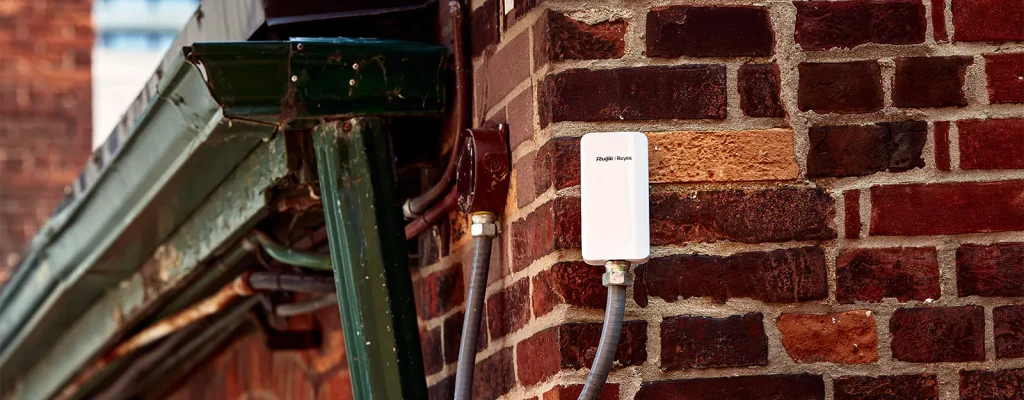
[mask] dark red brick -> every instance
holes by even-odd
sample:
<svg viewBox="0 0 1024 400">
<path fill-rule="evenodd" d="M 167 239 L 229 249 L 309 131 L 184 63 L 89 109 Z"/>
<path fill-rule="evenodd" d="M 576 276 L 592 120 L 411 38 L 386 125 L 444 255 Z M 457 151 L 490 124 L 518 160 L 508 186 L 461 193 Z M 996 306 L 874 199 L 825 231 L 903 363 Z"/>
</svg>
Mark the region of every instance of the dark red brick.
<svg viewBox="0 0 1024 400">
<path fill-rule="evenodd" d="M 496 353 L 476 363 L 473 377 L 472 398 L 488 400 L 497 398 L 507 393 L 515 386 L 516 382 L 515 378 L 513 353 L 511 348 L 504 348 Z"/>
<path fill-rule="evenodd" d="M 421 347 L 425 373 L 429 375 L 439 372 L 444 367 L 444 359 L 442 345 L 441 332 L 441 328 L 435 328 L 425 332 L 420 335 Z"/>
<path fill-rule="evenodd" d="M 1024 119 L 991 119 L 987 120 L 964 120 L 956 122 L 959 130 L 960 166 L 963 169 L 1024 169 Z"/>
<path fill-rule="evenodd" d="M 530 11 L 543 2 L 543 0 L 508 0 L 513 2 L 513 6 L 510 12 L 504 13 L 504 28 L 506 31 L 513 26 L 520 20 Z"/>
<path fill-rule="evenodd" d="M 921 185 L 917 184 L 907 185 L 877 186 L 871 188 L 872 210 L 870 229 L 872 235 L 933 235 L 1024 230 L 1024 180 L 1012 181 L 969 183 L 952 183 Z"/>
<path fill-rule="evenodd" d="M 573 197 L 559 197 L 539 207 L 525 218 L 513 222 L 511 229 L 511 244 L 514 251 L 512 255 L 512 271 L 519 271 L 525 268 L 535 260 L 557 250 L 580 248 L 580 205 L 579 198 Z"/>
<path fill-rule="evenodd" d="M 543 193 L 550 184 L 550 174 L 546 171 L 537 169 L 539 151 L 534 151 L 524 155 L 517 160 L 514 165 L 515 172 L 514 177 L 515 191 L 517 203 L 517 207 L 522 208 L 533 202 L 537 198 L 539 193 Z M 547 186 L 543 189 L 539 189 L 540 179 L 548 179 Z"/>
<path fill-rule="evenodd" d="M 927 138 L 927 121 L 904 121 L 869 125 L 827 126 L 810 128 L 808 133 L 811 147 L 807 157 L 807 176 L 812 177 L 837 177 L 862 176 L 884 171 L 901 172 L 916 168 L 923 168 L 925 164 L 921 154 Z"/>
<path fill-rule="evenodd" d="M 930 0 L 931 4 L 931 13 L 934 39 L 936 42 L 943 43 L 949 41 L 945 20 L 946 0 Z"/>
<path fill-rule="evenodd" d="M 879 1 L 839 1 L 831 2 L 809 1 L 793 1 L 797 8 L 796 31 L 796 41 L 804 50 L 825 50 L 833 48 L 849 48 L 868 43 L 905 45 L 923 43 L 925 39 L 926 29 L 926 20 L 924 6 L 920 1 L 905 0 L 891 1 Z"/>
<path fill-rule="evenodd" d="M 954 30 L 954 41 L 984 41 L 995 42 L 1024 40 L 1024 2 L 1017 0 L 951 0 Z"/>
<path fill-rule="evenodd" d="M 555 190 L 558 190 L 578 185 L 580 181 L 580 137 L 558 137 L 550 140 L 542 146 L 538 153 L 535 169 L 537 173 L 535 188 L 537 196 L 544 193 L 553 185 Z"/>
<path fill-rule="evenodd" d="M 428 400 L 450 400 L 454 398 L 454 391 L 455 381 L 454 376 L 450 376 L 428 388 Z"/>
<path fill-rule="evenodd" d="M 519 379 L 524 386 L 532 386 L 543 381 L 564 369 L 577 370 L 590 367 L 595 357 L 602 327 L 602 323 L 568 323 L 553 327 L 537 333 L 519 343 L 517 350 L 517 360 Z M 646 335 L 647 323 L 643 321 L 624 321 L 615 359 L 615 368 L 644 364 L 647 358 L 646 347 Z"/>
<path fill-rule="evenodd" d="M 1012 369 L 988 371 L 981 370 L 977 371 L 964 370 L 960 372 L 960 400 L 1018 400 L 1024 397 L 1024 368 Z"/>
<path fill-rule="evenodd" d="M 457 361 L 462 335 L 462 330 L 464 322 L 464 312 L 461 311 L 446 318 L 443 322 L 443 330 L 442 337 L 445 363 L 450 364 Z M 488 344 L 487 326 L 486 315 L 482 315 L 481 324 L 478 335 L 476 352 L 478 353 L 487 348 Z"/>
<path fill-rule="evenodd" d="M 583 389 L 583 385 L 579 384 L 573 384 L 569 385 L 562 385 L 556 386 L 544 394 L 542 400 L 571 400 L 578 399 Z M 605 383 L 597 400 L 615 400 L 619 399 L 619 385 L 615 383 Z"/>
<path fill-rule="evenodd" d="M 864 376 L 845 376 L 834 379 L 835 400 L 939 400 L 938 388 L 939 384 L 936 375 L 932 374 L 916 375 Z"/>
<path fill-rule="evenodd" d="M 493 340 L 499 339 L 523 327 L 530 320 L 530 307 L 524 306 L 530 303 L 530 285 L 529 278 L 523 278 L 488 298 L 487 303 L 488 324 L 490 336 Z"/>
<path fill-rule="evenodd" d="M 586 69 L 574 69 L 550 76 L 544 82 L 539 101 L 541 105 L 541 127 L 546 126 L 549 122 L 572 121 L 640 120 L 663 119 L 725 119 L 726 113 L 725 67 L 720 65 L 684 65 L 680 66 L 657 66 L 594 70 Z"/>
<path fill-rule="evenodd" d="M 422 319 L 429 319 L 443 315 L 452 309 L 463 304 L 465 288 L 462 273 L 462 267 L 459 263 L 448 268 L 432 273 L 425 277 L 420 287 L 420 313 Z"/>
<path fill-rule="evenodd" d="M 471 12 L 470 17 L 470 48 L 472 57 L 477 57 L 483 54 L 484 50 L 492 45 L 497 44 L 499 39 L 498 22 L 498 0 L 485 0 L 482 5 Z"/>
<path fill-rule="evenodd" d="M 994 104 L 1005 103 L 1024 104 L 1024 53 L 1004 53 L 1002 54 L 989 54 L 985 56 L 988 94 L 990 102 Z"/>
<path fill-rule="evenodd" d="M 648 12 L 646 30 L 646 56 L 651 57 L 663 57 L 672 58 L 682 56 L 726 57 L 731 56 L 771 56 L 774 52 L 774 36 L 767 8 L 761 7 L 733 6 L 667 6 L 653 9 Z"/>
<path fill-rule="evenodd" d="M 799 374 L 793 375 L 744 376 L 711 378 L 705 378 L 643 382 L 635 398 L 639 400 L 685 399 L 692 400 L 823 400 L 825 396 L 824 383 L 820 375 Z"/>
<path fill-rule="evenodd" d="M 952 56 L 948 57 L 908 57 L 895 59 L 896 69 L 892 87 L 892 95 L 893 105 L 897 107 L 913 108 L 959 106 L 964 106 L 968 104 L 963 91 L 964 81 L 967 67 L 973 63 L 973 58 L 968 56 Z"/>
<path fill-rule="evenodd" d="M 983 306 L 965 306 L 961 307 L 903 308 L 896 310 L 890 319 L 889 326 L 892 336 L 891 346 L 893 359 L 901 361 L 923 363 L 981 361 L 985 360 L 984 340 L 985 333 L 984 310 Z"/>
<path fill-rule="evenodd" d="M 649 296 L 658 297 L 668 302 L 694 297 L 709 297 L 718 302 L 734 298 L 749 298 L 770 303 L 787 303 L 823 299 L 828 296 L 827 275 L 823 251 L 815 246 L 762 252 L 747 252 L 725 257 L 698 255 L 677 255 L 655 258 L 646 264 L 635 268 L 637 276 L 634 291 L 635 302 L 645 307 Z"/>
<path fill-rule="evenodd" d="M 997 359 L 1024 358 L 1024 305 L 1007 305 L 993 308 L 994 333 L 996 354 Z"/>
<path fill-rule="evenodd" d="M 963 244 L 956 252 L 957 265 L 957 284 L 959 296 L 1017 297 L 1024 296 L 1024 243 L 999 243 L 990 245 Z"/>
<path fill-rule="evenodd" d="M 855 239 L 859 238 L 862 227 L 862 223 L 860 217 L 860 190 L 848 190 L 843 193 L 844 197 L 845 219 L 845 237 L 849 239 Z"/>
<path fill-rule="evenodd" d="M 532 86 L 531 86 L 509 101 L 506 109 L 509 126 L 509 135 L 510 149 L 514 151 L 521 144 L 533 138 L 534 132 L 534 110 L 535 100 Z"/>
<path fill-rule="evenodd" d="M 763 316 L 760 312 L 720 318 L 685 316 L 666 317 L 661 324 L 661 370 L 675 370 L 699 368 L 736 367 L 766 365 L 768 361 L 768 344 L 763 325 Z"/>
<path fill-rule="evenodd" d="M 857 301 L 878 302 L 885 298 L 896 297 L 899 301 L 935 299 L 940 298 L 940 278 L 936 249 L 932 247 L 901 247 L 899 248 L 870 248 L 846 250 L 837 257 L 836 266 L 837 284 L 836 299 L 841 303 L 852 303 Z"/>
<path fill-rule="evenodd" d="M 540 19 L 534 29 L 534 49 L 535 61 L 537 68 L 550 61 L 600 59 L 613 59 L 622 57 L 625 50 L 625 43 L 624 38 L 627 28 L 627 22 L 621 19 L 590 24 L 576 20 L 566 15 L 556 11 L 548 10 Z"/>
<path fill-rule="evenodd" d="M 874 61 L 855 61 L 840 63 L 800 63 L 799 68 L 798 103 L 801 111 L 814 111 L 818 113 L 861 113 L 879 111 L 883 106 L 880 66 Z"/>
<path fill-rule="evenodd" d="M 483 64 L 477 71 L 477 78 L 473 81 L 478 91 L 475 100 L 483 113 L 488 111 L 510 93 L 521 83 L 529 79 L 531 73 L 530 62 L 529 35 L 523 33 L 514 38 L 507 40 L 505 46 L 486 59 Z"/>
<path fill-rule="evenodd" d="M 786 115 L 780 99 L 780 80 L 778 64 L 743 64 L 738 71 L 738 86 L 741 108 L 745 115 L 753 117 L 769 117 L 780 118 Z"/>
<path fill-rule="evenodd" d="M 949 139 L 949 129 L 950 125 L 949 121 L 936 121 L 934 124 L 934 155 L 936 168 L 941 171 L 951 171 L 951 165 Z"/>
<path fill-rule="evenodd" d="M 604 267 L 591 265 L 581 262 L 560 262 L 555 264 L 548 270 L 543 271 L 533 278 L 533 311 L 536 317 L 540 317 L 548 313 L 560 304 L 593 309 L 603 309 L 606 304 L 606 288 L 601 285 L 601 277 L 604 271 Z"/>
<path fill-rule="evenodd" d="M 652 193 L 650 209 L 651 223 L 651 241 L 653 245 L 680 245 L 690 242 L 711 242 L 726 240 L 747 243 L 780 242 L 795 240 L 814 240 L 835 238 L 837 234 L 831 224 L 834 214 L 834 201 L 826 191 L 816 188 L 800 189 L 782 188 L 784 189 L 707 191 L 692 193 Z"/>
</svg>

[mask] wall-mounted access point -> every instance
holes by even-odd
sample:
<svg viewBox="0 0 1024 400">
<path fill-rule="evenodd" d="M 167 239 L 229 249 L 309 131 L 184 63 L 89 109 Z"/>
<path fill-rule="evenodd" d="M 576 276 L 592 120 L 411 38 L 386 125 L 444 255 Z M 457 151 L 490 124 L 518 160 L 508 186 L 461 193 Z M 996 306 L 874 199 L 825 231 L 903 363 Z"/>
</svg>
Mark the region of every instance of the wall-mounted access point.
<svg viewBox="0 0 1024 400">
<path fill-rule="evenodd" d="M 581 142 L 581 191 L 582 251 L 583 259 L 590 265 L 603 265 L 610 260 L 620 260 L 638 264 L 646 262 L 650 253 L 648 165 L 648 144 L 646 136 L 639 132 L 597 132 L 584 135 Z"/>
</svg>

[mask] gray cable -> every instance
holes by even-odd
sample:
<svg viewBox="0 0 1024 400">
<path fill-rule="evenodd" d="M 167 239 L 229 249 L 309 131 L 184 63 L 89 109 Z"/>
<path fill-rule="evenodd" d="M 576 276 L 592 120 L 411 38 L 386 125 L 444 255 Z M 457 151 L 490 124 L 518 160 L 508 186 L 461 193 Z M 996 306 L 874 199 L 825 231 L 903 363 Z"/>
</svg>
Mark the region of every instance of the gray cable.
<svg viewBox="0 0 1024 400">
<path fill-rule="evenodd" d="M 336 295 L 332 294 L 328 294 L 319 298 L 311 300 L 299 302 L 282 304 L 275 306 L 274 311 L 275 314 L 282 317 L 287 317 L 311 313 L 316 311 L 333 305 L 337 305 L 338 299 Z"/>
<path fill-rule="evenodd" d="M 477 341 L 481 323 L 481 319 L 493 237 L 483 236 L 475 237 L 473 260 L 467 302 L 457 365 L 455 391 L 454 400 L 467 400 L 471 398 L 472 394 L 473 375 L 475 364 Z"/>
<path fill-rule="evenodd" d="M 616 285 L 609 285 L 608 290 L 608 297 L 606 309 L 606 314 L 599 344 L 594 362 L 578 400 L 597 400 L 614 361 L 623 323 L 626 292 L 626 286 Z"/>
</svg>

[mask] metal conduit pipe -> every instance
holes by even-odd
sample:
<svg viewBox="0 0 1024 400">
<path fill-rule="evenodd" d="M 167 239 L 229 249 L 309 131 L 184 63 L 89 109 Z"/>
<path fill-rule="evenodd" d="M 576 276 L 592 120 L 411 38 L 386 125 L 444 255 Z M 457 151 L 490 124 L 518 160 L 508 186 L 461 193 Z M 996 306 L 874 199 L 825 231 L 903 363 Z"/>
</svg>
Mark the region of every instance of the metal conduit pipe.
<svg viewBox="0 0 1024 400">
<path fill-rule="evenodd" d="M 452 108 L 453 131 L 451 135 L 453 142 L 449 159 L 443 175 L 437 183 L 421 194 L 405 201 L 402 208 L 404 216 L 408 219 L 415 219 L 419 217 L 445 195 L 445 191 L 452 187 L 455 181 L 455 171 L 461 148 L 458 141 L 462 132 L 469 128 L 468 111 L 470 104 L 470 92 L 469 73 L 465 31 L 466 27 L 463 7 L 459 0 L 449 1 L 449 12 L 453 31 L 455 86 Z"/>
<path fill-rule="evenodd" d="M 287 317 L 311 313 L 321 309 L 336 305 L 338 304 L 338 298 L 332 294 L 330 295 L 326 295 L 316 299 L 300 302 L 286 304 L 282 304 L 275 306 L 274 311 L 275 314 L 282 317 Z"/>
<path fill-rule="evenodd" d="M 463 325 L 457 365 L 455 391 L 454 400 L 467 400 L 471 398 L 476 354 L 477 340 L 481 326 L 481 317 L 482 313 L 493 238 L 497 235 L 496 215 L 492 213 L 486 212 L 472 214 L 472 234 L 474 238 L 474 248 L 470 280 Z"/>
<path fill-rule="evenodd" d="M 626 292 L 626 287 L 632 285 L 632 278 L 629 271 L 630 263 L 626 261 L 607 261 L 606 266 L 606 271 L 602 278 L 603 283 L 608 289 L 606 312 L 596 356 L 578 400 L 594 400 L 598 399 L 614 361 L 623 323 Z"/>
<path fill-rule="evenodd" d="M 257 232 L 253 235 L 260 244 L 262 249 L 275 260 L 285 264 L 319 270 L 329 271 L 333 271 L 330 255 L 321 253 L 303 251 L 291 249 L 278 243 L 266 234 L 261 232 Z"/>
</svg>

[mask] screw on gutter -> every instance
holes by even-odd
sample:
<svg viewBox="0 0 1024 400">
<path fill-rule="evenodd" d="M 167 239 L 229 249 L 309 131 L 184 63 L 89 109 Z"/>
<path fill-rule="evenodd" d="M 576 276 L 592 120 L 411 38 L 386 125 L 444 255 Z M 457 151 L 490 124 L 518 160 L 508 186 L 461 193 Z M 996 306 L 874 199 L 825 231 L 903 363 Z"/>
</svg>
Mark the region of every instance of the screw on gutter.
<svg viewBox="0 0 1024 400">
<path fill-rule="evenodd" d="M 298 78 L 297 75 L 292 75 L 291 77 L 291 81 L 293 82 L 297 82 Z"/>
<path fill-rule="evenodd" d="M 344 132 L 350 132 L 352 128 L 352 126 L 350 122 L 344 122 L 343 127 L 342 127 Z"/>
<path fill-rule="evenodd" d="M 351 87 L 356 85 L 356 83 L 355 79 L 350 79 L 349 83 Z"/>
<path fill-rule="evenodd" d="M 296 47 L 296 49 L 300 51 L 303 50 L 304 46 L 302 45 L 304 44 L 298 43 Z"/>
<path fill-rule="evenodd" d="M 352 67 L 354 71 L 355 70 L 358 71 L 360 67 L 358 63 L 353 63 Z"/>
</svg>

